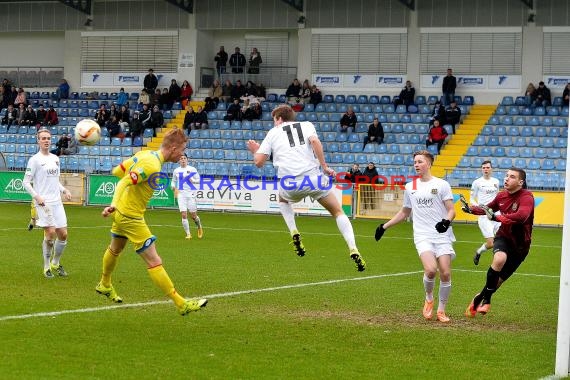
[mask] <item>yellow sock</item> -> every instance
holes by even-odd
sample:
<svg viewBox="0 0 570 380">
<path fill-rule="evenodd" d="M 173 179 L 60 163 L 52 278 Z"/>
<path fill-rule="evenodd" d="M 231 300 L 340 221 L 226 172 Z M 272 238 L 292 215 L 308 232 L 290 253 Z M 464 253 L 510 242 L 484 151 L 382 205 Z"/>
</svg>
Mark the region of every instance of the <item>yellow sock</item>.
<svg viewBox="0 0 570 380">
<path fill-rule="evenodd" d="M 102 275 L 101 280 L 102 285 L 108 288 L 111 286 L 111 275 L 114 270 L 116 266 L 119 255 L 113 251 L 108 247 L 103 257 Z"/>
<path fill-rule="evenodd" d="M 185 299 L 181 295 L 177 293 L 171 280 L 167 273 L 162 265 L 147 269 L 150 276 L 154 284 L 161 289 L 167 296 L 171 298 L 177 307 L 181 307 L 185 303 Z"/>
</svg>

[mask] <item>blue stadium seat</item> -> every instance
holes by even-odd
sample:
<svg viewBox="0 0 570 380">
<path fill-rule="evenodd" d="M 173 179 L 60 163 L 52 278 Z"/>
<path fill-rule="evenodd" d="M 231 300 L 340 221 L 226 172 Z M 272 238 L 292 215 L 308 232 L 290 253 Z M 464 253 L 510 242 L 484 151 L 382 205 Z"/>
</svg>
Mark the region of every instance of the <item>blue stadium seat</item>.
<svg viewBox="0 0 570 380">
<path fill-rule="evenodd" d="M 512 96 L 504 96 L 501 102 L 501 105 L 507 106 L 514 105 L 514 100 Z"/>
<path fill-rule="evenodd" d="M 542 159 L 547 157 L 547 152 L 545 148 L 536 148 L 533 153 L 533 157 L 536 158 Z"/>
<path fill-rule="evenodd" d="M 566 159 L 557 159 L 555 162 L 555 166 L 556 170 L 566 171 Z"/>
<path fill-rule="evenodd" d="M 376 95 L 371 95 L 368 100 L 370 104 L 379 104 L 380 102 L 379 97 Z"/>
<path fill-rule="evenodd" d="M 334 101 L 333 95 L 327 94 L 323 96 L 323 102 L 326 103 L 333 103 Z"/>
<path fill-rule="evenodd" d="M 508 106 L 507 108 L 506 106 L 507 114 L 513 116 L 519 115 L 519 107 L 517 106 Z"/>
<path fill-rule="evenodd" d="M 338 95 L 336 95 L 334 101 L 336 103 L 345 103 L 345 96 L 340 94 Z"/>
<path fill-rule="evenodd" d="M 551 159 L 557 159 L 562 158 L 562 154 L 559 148 L 553 148 L 547 150 L 547 157 Z"/>
<path fill-rule="evenodd" d="M 539 138 L 534 137 L 530 137 L 526 139 L 526 145 L 529 147 L 538 147 L 540 146 L 540 142 Z"/>
<path fill-rule="evenodd" d="M 549 158 L 542 160 L 541 169 L 544 170 L 554 170 L 556 166 L 554 160 L 552 159 L 547 159 Z"/>
<path fill-rule="evenodd" d="M 506 156 L 513 158 L 519 157 L 520 150 L 521 149 L 509 146 L 506 149 Z"/>
</svg>

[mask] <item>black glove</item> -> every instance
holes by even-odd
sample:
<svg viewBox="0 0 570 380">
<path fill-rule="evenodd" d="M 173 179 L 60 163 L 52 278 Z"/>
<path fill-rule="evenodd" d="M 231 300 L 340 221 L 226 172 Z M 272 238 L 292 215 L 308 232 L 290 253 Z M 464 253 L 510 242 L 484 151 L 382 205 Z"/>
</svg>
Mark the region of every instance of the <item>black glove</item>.
<svg viewBox="0 0 570 380">
<path fill-rule="evenodd" d="M 375 234 L 375 240 L 378 241 L 381 239 L 385 231 L 384 226 L 384 224 L 380 224 L 376 229 Z"/>
<path fill-rule="evenodd" d="M 446 219 L 441 219 L 443 220 L 439 222 L 435 225 L 435 229 L 440 233 L 442 233 L 446 232 L 451 224 L 451 221 Z"/>
<path fill-rule="evenodd" d="M 460 196 L 459 201 L 460 201 L 462 205 L 461 209 L 463 212 L 471 214 L 472 212 L 469 205 L 466 200 L 462 194 L 460 194 Z"/>
<path fill-rule="evenodd" d="M 484 210 L 482 211 L 485 211 L 487 218 L 492 221 L 496 221 L 496 218 L 493 210 L 488 207 L 489 206 L 484 205 L 480 205 L 478 206 Z"/>
</svg>

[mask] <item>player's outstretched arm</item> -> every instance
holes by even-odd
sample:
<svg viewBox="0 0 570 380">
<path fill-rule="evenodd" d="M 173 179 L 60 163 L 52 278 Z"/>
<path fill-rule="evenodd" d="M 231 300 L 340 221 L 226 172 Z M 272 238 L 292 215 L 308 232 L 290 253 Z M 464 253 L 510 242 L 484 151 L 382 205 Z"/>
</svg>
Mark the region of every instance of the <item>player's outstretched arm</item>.
<svg viewBox="0 0 570 380">
<path fill-rule="evenodd" d="M 403 221 L 408 218 L 411 212 L 411 208 L 404 207 L 393 216 L 389 221 L 378 226 L 375 232 L 375 240 L 378 241 L 381 239 L 384 234 L 386 229 Z"/>
</svg>

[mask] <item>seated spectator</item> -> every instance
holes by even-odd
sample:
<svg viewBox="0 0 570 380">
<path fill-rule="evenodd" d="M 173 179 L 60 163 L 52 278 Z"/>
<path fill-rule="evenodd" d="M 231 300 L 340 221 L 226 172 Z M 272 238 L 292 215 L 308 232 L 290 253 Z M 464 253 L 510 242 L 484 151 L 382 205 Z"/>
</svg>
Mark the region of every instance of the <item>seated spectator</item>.
<svg viewBox="0 0 570 380">
<path fill-rule="evenodd" d="M 36 113 L 36 126 L 39 130 L 39 127 L 45 125 L 45 123 L 47 112 L 44 108 L 44 106 L 40 104 L 38 109 Z"/>
<path fill-rule="evenodd" d="M 546 107 L 551 105 L 551 94 L 550 90 L 546 87 L 543 81 L 541 81 L 540 83 L 539 81 L 539 86 L 536 90 L 536 99 L 534 103 L 535 106 L 541 106 Z"/>
<path fill-rule="evenodd" d="M 130 118 L 130 113 L 126 105 L 123 105 L 118 113 L 118 121 L 120 126 L 123 131 L 125 131 L 129 128 Z"/>
<path fill-rule="evenodd" d="M 125 92 L 124 88 L 121 88 L 117 96 L 117 99 L 115 103 L 120 107 L 128 104 L 128 96 Z"/>
<path fill-rule="evenodd" d="M 16 98 L 14 100 L 14 104 L 15 106 L 19 106 L 21 104 L 27 105 L 26 92 L 20 87 L 17 92 Z"/>
<path fill-rule="evenodd" d="M 246 90 L 244 86 L 242 84 L 240 80 L 237 80 L 236 83 L 235 87 L 234 85 L 231 91 L 231 98 L 234 99 L 238 99 L 238 100 L 243 96 L 245 95 Z"/>
<path fill-rule="evenodd" d="M 140 119 L 139 118 L 139 111 L 135 111 L 133 115 L 133 117 L 129 124 L 129 132 L 128 136 L 133 137 L 131 138 L 137 137 L 143 135 L 144 129 L 144 128 Z"/>
<path fill-rule="evenodd" d="M 62 79 L 56 91 L 57 96 L 58 100 L 64 99 L 68 99 L 69 95 L 70 87 L 66 79 Z"/>
<path fill-rule="evenodd" d="M 322 94 L 320 90 L 318 89 L 316 85 L 312 85 L 311 89 L 311 93 L 309 103 L 315 105 L 315 106 L 322 102 Z"/>
<path fill-rule="evenodd" d="M 289 103 L 292 104 L 296 103 L 298 98 L 300 97 L 301 89 L 301 85 L 298 79 L 296 77 L 288 87 L 285 94 Z"/>
<path fill-rule="evenodd" d="M 0 86 L 0 109 L 3 109 L 7 107 L 7 103 L 5 103 L 4 91 L 4 87 L 2 86 Z"/>
<path fill-rule="evenodd" d="M 106 105 L 102 103 L 96 113 L 95 118 L 95 119 L 98 124 L 102 129 L 110 118 L 110 111 L 106 109 Z"/>
<path fill-rule="evenodd" d="M 430 126 L 433 125 L 433 120 L 438 119 L 442 125 L 445 124 L 445 108 L 442 104 L 440 100 L 437 100 L 432 111 L 429 124 Z"/>
<path fill-rule="evenodd" d="M 354 132 L 356 126 L 357 120 L 357 118 L 354 112 L 352 107 L 349 107 L 347 111 L 342 117 L 340 121 L 341 132 L 348 132 L 348 128 L 352 128 Z"/>
<path fill-rule="evenodd" d="M 214 110 L 217 108 L 218 104 L 215 99 L 213 99 L 210 97 L 206 97 L 205 100 L 204 110 L 205 112 L 209 112 Z"/>
<path fill-rule="evenodd" d="M 9 91 L 8 104 L 14 104 L 15 107 L 17 107 L 17 105 L 15 101 L 19 93 L 16 87 L 15 86 L 11 86 L 11 90 Z"/>
<path fill-rule="evenodd" d="M 357 181 L 357 177 L 362 177 L 364 174 L 360 171 L 359 164 L 355 163 L 356 164 L 353 164 L 351 169 L 348 170 L 345 175 L 345 179 L 351 181 L 352 183 L 356 183 Z"/>
<path fill-rule="evenodd" d="M 309 103 L 311 98 L 311 90 L 310 85 L 308 80 L 307 79 L 303 82 L 299 97 L 301 102 L 305 104 Z"/>
<path fill-rule="evenodd" d="M 570 90 L 570 81 L 565 87 L 563 91 L 562 97 L 563 105 L 565 106 L 569 106 Z"/>
<path fill-rule="evenodd" d="M 457 104 L 456 100 L 452 100 L 450 106 L 448 106 L 445 110 L 445 123 L 450 124 L 452 127 L 452 132 L 454 135 L 456 131 L 455 129 L 455 125 L 459 123 L 460 123 L 461 114 L 461 110 L 458 106 L 457 108 Z M 443 125 L 442 120 L 440 120 L 440 124 Z"/>
<path fill-rule="evenodd" d="M 182 85 L 181 88 L 181 92 L 179 100 L 181 103 L 183 108 L 185 108 L 187 103 L 191 101 L 191 97 L 193 94 L 193 89 L 189 82 L 186 80 L 184 80 Z"/>
<path fill-rule="evenodd" d="M 140 94 L 139 97 L 139 104 L 141 105 L 140 107 L 142 110 L 142 106 L 145 105 L 149 105 L 150 103 L 150 97 L 146 90 L 144 89 L 143 89 Z"/>
<path fill-rule="evenodd" d="M 239 102 L 239 98 L 237 99 L 233 99 L 233 103 L 228 107 L 226 114 L 226 116 L 224 116 L 224 120 L 229 121 L 231 121 L 236 120 L 241 121 L 243 117 L 242 111 Z"/>
<path fill-rule="evenodd" d="M 160 94 L 158 99 L 158 103 L 156 103 L 159 107 L 159 109 L 164 110 L 164 111 L 172 109 L 172 107 L 174 103 L 168 89 L 167 88 L 163 88 L 162 93 L 157 88 L 157 93 Z"/>
<path fill-rule="evenodd" d="M 68 144 L 66 148 L 62 148 L 60 152 L 61 155 L 70 155 L 77 154 L 79 149 L 77 142 L 75 138 L 72 134 L 68 134 Z"/>
<path fill-rule="evenodd" d="M 187 111 L 185 115 L 183 125 L 183 129 L 187 131 L 187 132 L 189 136 L 190 132 L 194 127 L 195 123 L 196 113 L 191 105 L 188 104 L 186 108 Z"/>
<path fill-rule="evenodd" d="M 262 82 L 256 85 L 257 91 L 257 97 L 262 101 L 266 99 L 266 89 Z"/>
<path fill-rule="evenodd" d="M 446 131 L 440 124 L 439 120 L 435 119 L 433 125 L 430 129 L 428 135 L 426 139 L 426 148 L 433 144 L 437 144 L 438 155 L 448 135 Z"/>
<path fill-rule="evenodd" d="M 62 152 L 62 150 L 68 148 L 69 140 L 69 139 L 68 135 L 63 134 L 58 140 L 55 145 L 55 149 L 51 149 L 50 153 L 60 156 Z"/>
<path fill-rule="evenodd" d="M 245 88 L 245 91 L 244 96 L 249 97 L 251 96 L 256 97 L 258 96 L 257 89 L 255 85 L 252 81 L 247 81 Z"/>
<path fill-rule="evenodd" d="M 415 88 L 412 86 L 411 81 L 407 80 L 405 86 L 401 91 L 398 97 L 399 98 L 394 99 L 394 106 L 399 106 L 397 105 L 403 104 L 407 107 L 410 105 L 414 104 L 415 94 Z"/>
<path fill-rule="evenodd" d="M 378 144 L 383 144 L 384 134 L 383 127 L 379 121 L 378 117 L 375 117 L 372 124 L 369 125 L 367 134 L 364 138 L 363 147 L 363 151 L 368 142 L 375 142 Z"/>
<path fill-rule="evenodd" d="M 119 136 L 121 132 L 121 128 L 118 121 L 117 116 L 111 116 L 104 126 L 107 130 L 109 135 L 109 137 L 119 137 Z"/>
<path fill-rule="evenodd" d="M 33 109 L 31 105 L 28 105 L 28 106 L 25 112 L 24 111 L 23 125 L 30 126 L 36 125 L 37 121 L 37 118 L 36 113 Z"/>
<path fill-rule="evenodd" d="M 194 121 L 194 128 L 197 129 L 207 129 L 208 127 L 208 121 L 207 114 L 200 105 L 198 108 L 195 114 Z"/>
<path fill-rule="evenodd" d="M 536 99 L 536 88 L 532 82 L 528 84 L 524 95 L 526 99 L 526 103 L 528 106 L 533 105 Z"/>
<path fill-rule="evenodd" d="M 17 125 L 17 119 L 18 113 L 16 109 L 14 108 L 13 104 L 9 104 L 4 116 L 2 120 L 2 124 L 7 125 L 7 130 L 9 130 L 11 126 L 15 124 Z"/>
<path fill-rule="evenodd" d="M 151 121 L 151 115 L 152 111 L 150 110 L 148 105 L 143 105 L 142 110 L 139 115 L 139 118 L 142 124 L 144 129 L 148 128 L 152 128 L 150 123 Z M 156 135 L 152 136 L 156 138 Z"/>
<path fill-rule="evenodd" d="M 118 120 L 120 118 L 119 111 L 117 108 L 118 107 L 114 104 L 111 104 L 110 108 L 109 109 L 109 117 L 116 116 Z"/>
<path fill-rule="evenodd" d="M 220 100 L 223 96 L 223 89 L 218 80 L 214 80 L 212 86 L 209 88 L 208 93 L 208 97 L 206 97 L 206 102 L 209 99 L 213 100 L 216 104 L 216 108 Z M 207 110 L 210 111 L 212 110 Z"/>
<path fill-rule="evenodd" d="M 149 94 L 150 100 L 149 108 L 153 109 L 151 108 L 155 105 L 158 105 L 160 109 L 161 96 L 162 96 L 161 90 L 157 88 L 153 94 Z M 171 101 L 170 97 L 169 96 L 169 101 Z"/>
<path fill-rule="evenodd" d="M 181 93 L 182 93 L 181 89 L 176 80 L 177 79 L 171 79 L 171 84 L 168 90 L 170 97 L 171 104 L 173 104 L 178 101 L 181 101 Z M 168 108 L 171 109 L 172 107 Z"/>
<path fill-rule="evenodd" d="M 51 105 L 46 113 L 46 114 L 44 122 L 45 125 L 50 126 L 57 125 L 59 122 L 57 113 L 52 105 Z"/>
<path fill-rule="evenodd" d="M 376 200 L 375 196 L 376 192 L 375 188 L 372 186 L 362 186 L 360 188 L 362 192 L 362 203 L 364 209 L 375 209 Z M 369 162 L 367 166 L 363 172 L 363 176 L 368 177 L 365 183 L 370 184 L 378 184 L 379 174 L 373 162 Z"/>
<path fill-rule="evenodd" d="M 221 100 L 225 102 L 225 103 L 229 103 L 232 99 L 232 92 L 233 86 L 230 80 L 228 79 L 227 79 L 224 84 L 222 88 L 222 95 Z"/>
<path fill-rule="evenodd" d="M 244 119 L 245 119 L 249 121 L 257 120 L 261 119 L 262 110 L 259 102 L 252 102 L 254 103 L 250 103 L 250 105 L 246 110 L 244 113 Z"/>
<path fill-rule="evenodd" d="M 153 137 L 156 137 L 156 129 L 162 128 L 164 125 L 164 118 L 163 113 L 162 113 L 157 105 L 155 105 L 152 110 L 151 114 L 150 123 L 150 127 L 153 128 Z"/>
<path fill-rule="evenodd" d="M 26 108 L 24 103 L 20 103 L 18 107 L 17 118 L 17 124 L 20 125 L 24 125 L 24 119 L 26 111 Z"/>
</svg>

